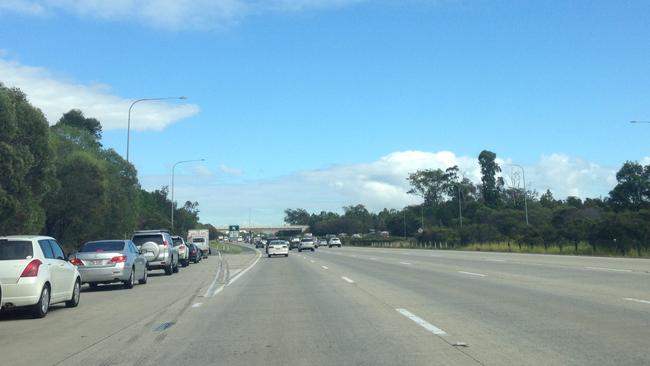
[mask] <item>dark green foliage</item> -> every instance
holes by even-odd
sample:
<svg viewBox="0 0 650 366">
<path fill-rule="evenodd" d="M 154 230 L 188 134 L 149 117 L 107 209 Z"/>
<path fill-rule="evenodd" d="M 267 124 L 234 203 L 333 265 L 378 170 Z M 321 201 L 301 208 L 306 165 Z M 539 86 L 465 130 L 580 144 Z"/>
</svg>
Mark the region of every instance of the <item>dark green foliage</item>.
<svg viewBox="0 0 650 366">
<path fill-rule="evenodd" d="M 36 234 L 40 232 L 45 221 L 45 212 L 42 206 L 43 199 L 53 183 L 51 152 L 47 134 L 48 124 L 42 113 L 28 103 L 24 94 L 18 90 L 6 88 L 0 82 L 0 234 L 14 234 L 25 233 Z"/>
<path fill-rule="evenodd" d="M 86 118 L 80 110 L 73 110 L 63 115 L 56 125 L 50 127 L 42 113 L 28 103 L 25 95 L 17 89 L 10 89 L 0 85 L 0 173 L 0 235 L 15 234 L 46 234 L 57 238 L 69 253 L 88 240 L 128 238 L 137 228 L 170 228 L 171 203 L 167 198 L 166 188 L 152 192 L 141 190 L 137 177 L 136 169 L 112 149 L 103 149 L 100 142 L 102 131 L 100 122 L 93 118 Z M 186 202 L 184 206 L 175 210 L 175 224 L 178 233 L 185 235 L 187 230 L 198 226 L 198 202 Z"/>
</svg>

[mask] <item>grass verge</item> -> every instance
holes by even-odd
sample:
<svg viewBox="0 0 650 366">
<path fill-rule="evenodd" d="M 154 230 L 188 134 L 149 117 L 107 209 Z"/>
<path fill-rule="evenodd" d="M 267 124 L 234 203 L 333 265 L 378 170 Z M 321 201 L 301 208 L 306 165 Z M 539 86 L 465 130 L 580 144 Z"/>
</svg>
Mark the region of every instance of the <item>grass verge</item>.
<svg viewBox="0 0 650 366">
<path fill-rule="evenodd" d="M 222 243 L 214 241 L 213 240 L 210 244 L 211 248 L 215 249 L 219 251 L 224 254 L 239 254 L 243 252 L 245 250 L 240 246 L 228 243 Z"/>
</svg>

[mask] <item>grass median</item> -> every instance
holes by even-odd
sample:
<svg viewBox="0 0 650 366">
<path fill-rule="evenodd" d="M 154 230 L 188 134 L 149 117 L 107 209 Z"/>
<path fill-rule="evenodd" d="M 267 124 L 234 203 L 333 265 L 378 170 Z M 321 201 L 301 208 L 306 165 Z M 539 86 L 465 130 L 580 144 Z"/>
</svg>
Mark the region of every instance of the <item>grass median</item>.
<svg viewBox="0 0 650 366">
<path fill-rule="evenodd" d="M 213 241 L 210 244 L 210 245 L 212 249 L 215 249 L 224 254 L 240 254 L 245 250 L 241 246 L 233 244 Z"/>
</svg>

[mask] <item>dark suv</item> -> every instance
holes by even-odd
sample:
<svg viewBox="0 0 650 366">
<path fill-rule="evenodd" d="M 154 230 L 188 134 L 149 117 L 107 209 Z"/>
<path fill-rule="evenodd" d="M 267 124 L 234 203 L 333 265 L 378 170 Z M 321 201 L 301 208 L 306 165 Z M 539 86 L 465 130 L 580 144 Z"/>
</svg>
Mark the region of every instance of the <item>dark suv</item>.
<svg viewBox="0 0 650 366">
<path fill-rule="evenodd" d="M 147 260 L 147 270 L 159 269 L 163 269 L 166 275 L 170 275 L 178 272 L 179 258 L 178 251 L 173 245 L 173 240 L 168 230 L 160 229 L 162 230 L 139 230 L 134 233 L 131 240 L 140 249 Z"/>
</svg>

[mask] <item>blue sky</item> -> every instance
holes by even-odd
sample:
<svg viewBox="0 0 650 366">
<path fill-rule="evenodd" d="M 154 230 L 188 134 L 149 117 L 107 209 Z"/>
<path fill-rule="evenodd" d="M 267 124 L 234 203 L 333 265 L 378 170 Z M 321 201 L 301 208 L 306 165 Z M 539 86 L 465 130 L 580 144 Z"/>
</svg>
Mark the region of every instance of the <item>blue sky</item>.
<svg viewBox="0 0 650 366">
<path fill-rule="evenodd" d="M 125 155 L 126 116 L 129 100 L 145 97 L 188 95 L 188 101 L 140 104 L 134 107 L 131 157 L 147 190 L 169 184 L 170 165 L 181 159 L 206 158 L 204 165 L 189 164 L 177 170 L 177 201 L 198 200 L 202 219 L 219 225 L 247 221 L 263 224 L 280 224 L 284 207 L 336 210 L 345 205 L 363 203 L 374 209 L 417 203 L 417 198 L 406 195 L 405 178 L 409 171 L 459 164 L 470 178 L 479 179 L 475 159 L 482 149 L 494 150 L 503 161 L 525 165 L 531 186 L 539 192 L 548 188 L 558 195 L 605 196 L 613 184 L 613 174 L 625 159 L 650 163 L 648 148 L 650 125 L 629 125 L 631 119 L 650 120 L 650 22 L 650 3 L 643 1 L 573 1 L 279 0 L 257 1 L 230 0 L 140 1 L 0 0 L 0 81 L 23 88 L 36 106 L 41 107 L 53 124 L 63 110 L 78 108 L 105 123 L 104 144 Z"/>
</svg>

